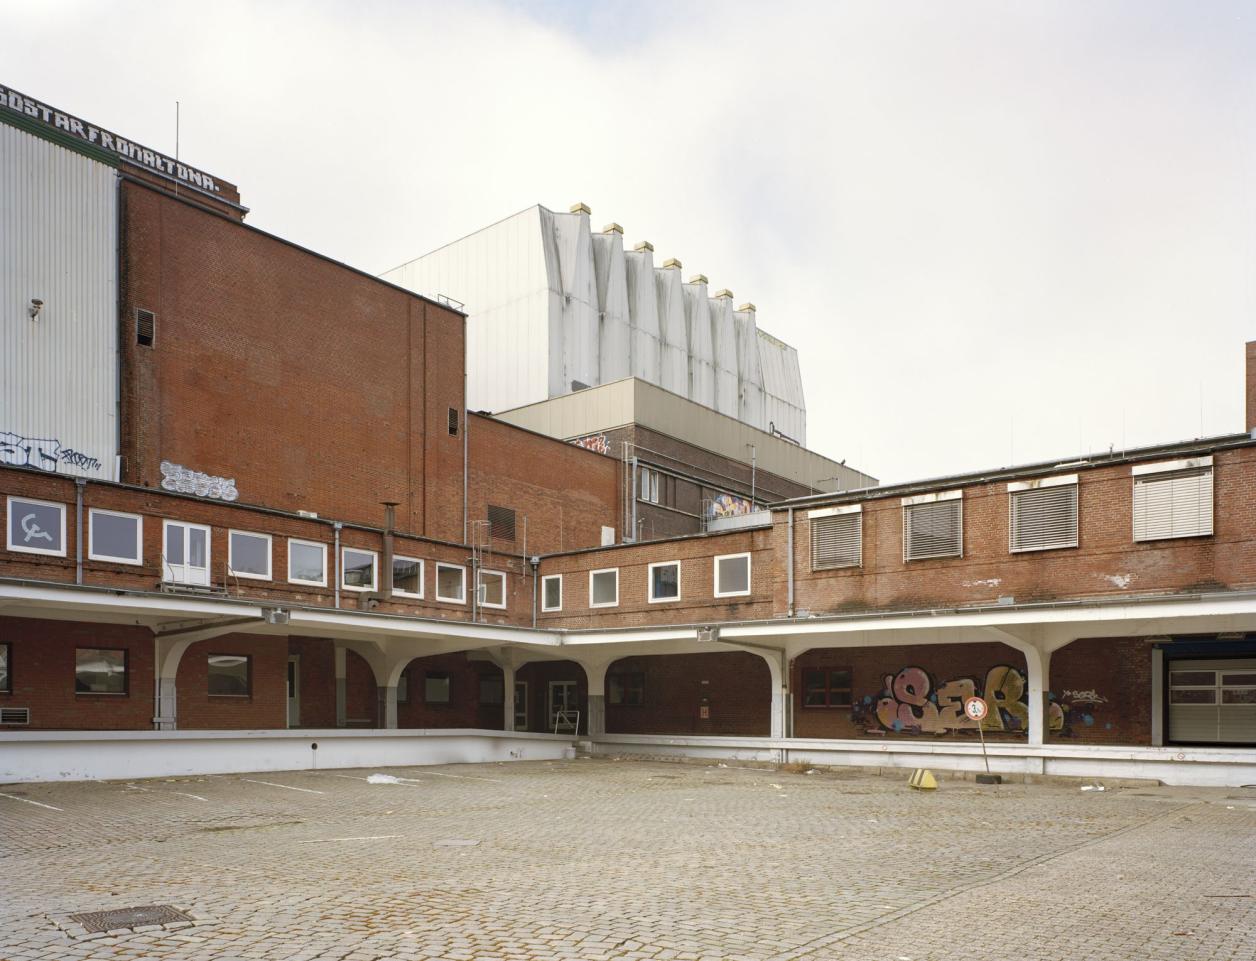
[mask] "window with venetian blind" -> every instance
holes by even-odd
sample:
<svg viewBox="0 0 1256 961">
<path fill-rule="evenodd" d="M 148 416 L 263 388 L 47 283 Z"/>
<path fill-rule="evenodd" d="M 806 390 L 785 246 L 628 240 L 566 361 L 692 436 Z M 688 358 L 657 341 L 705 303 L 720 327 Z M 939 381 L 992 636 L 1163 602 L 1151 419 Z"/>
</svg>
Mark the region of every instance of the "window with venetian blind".
<svg viewBox="0 0 1256 961">
<path fill-rule="evenodd" d="M 1213 469 L 1212 456 L 1140 465 L 1133 467 L 1133 540 L 1140 541 L 1211 535 L 1213 531 Z"/>
</svg>

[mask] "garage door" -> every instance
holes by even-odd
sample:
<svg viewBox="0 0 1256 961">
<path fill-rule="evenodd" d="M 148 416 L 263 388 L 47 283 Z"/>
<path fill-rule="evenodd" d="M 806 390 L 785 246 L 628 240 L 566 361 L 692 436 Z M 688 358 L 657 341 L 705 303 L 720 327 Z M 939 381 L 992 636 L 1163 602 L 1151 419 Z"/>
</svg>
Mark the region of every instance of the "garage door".
<svg viewBox="0 0 1256 961">
<path fill-rule="evenodd" d="M 1246 659 L 1177 660 L 1169 663 L 1169 739 L 1174 742 L 1249 745 L 1256 744 L 1256 658 Z"/>
</svg>

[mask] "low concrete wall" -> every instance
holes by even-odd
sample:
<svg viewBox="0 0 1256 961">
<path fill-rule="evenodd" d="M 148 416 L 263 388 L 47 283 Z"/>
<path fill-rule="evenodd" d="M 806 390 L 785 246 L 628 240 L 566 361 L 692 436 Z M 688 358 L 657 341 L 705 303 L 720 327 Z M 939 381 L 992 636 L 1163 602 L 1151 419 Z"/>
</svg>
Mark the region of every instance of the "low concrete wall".
<svg viewBox="0 0 1256 961">
<path fill-rule="evenodd" d="M 696 737 L 609 734 L 599 737 L 590 745 L 593 753 L 604 755 L 653 755 L 786 763 L 804 762 L 822 766 L 852 766 L 980 772 L 985 770 L 980 744 L 928 741 L 893 741 Z M 1256 748 L 1120 747 L 1080 745 L 1051 745 L 1036 747 L 1000 744 L 988 746 L 990 771 L 1010 776 L 1047 775 L 1104 779 L 1154 779 L 1169 785 L 1210 786 L 1242 786 L 1256 783 Z"/>
<path fill-rule="evenodd" d="M 292 770 L 403 766 L 526 760 L 560 759 L 574 755 L 574 740 L 569 737 L 527 732 L 502 732 L 466 729 L 434 730 L 325 730 L 189 731 L 43 731 L 0 733 L 0 783 L 140 778 Z"/>
</svg>

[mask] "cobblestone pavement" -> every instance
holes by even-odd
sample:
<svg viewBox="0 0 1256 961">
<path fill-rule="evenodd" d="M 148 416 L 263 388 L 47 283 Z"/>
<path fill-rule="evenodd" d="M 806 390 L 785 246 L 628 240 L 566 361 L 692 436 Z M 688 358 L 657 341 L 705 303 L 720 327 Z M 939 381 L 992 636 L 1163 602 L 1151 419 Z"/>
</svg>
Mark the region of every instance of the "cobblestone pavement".
<svg viewBox="0 0 1256 961">
<path fill-rule="evenodd" d="M 0 786 L 0 959 L 214 959 L 346 959 L 688 959 L 953 961 L 956 957 L 1058 959 L 1250 959 L 1256 956 L 1256 790 L 1139 788 L 1082 792 L 1077 785 L 982 785 L 944 780 L 936 793 L 913 793 L 901 779 L 842 772 L 809 775 L 744 767 L 582 759 L 573 761 L 390 769 L 398 784 L 368 784 L 369 771 L 301 772 L 126 782 Z M 202 919 L 196 926 L 82 939 L 57 926 L 73 913 L 170 903 Z"/>
</svg>

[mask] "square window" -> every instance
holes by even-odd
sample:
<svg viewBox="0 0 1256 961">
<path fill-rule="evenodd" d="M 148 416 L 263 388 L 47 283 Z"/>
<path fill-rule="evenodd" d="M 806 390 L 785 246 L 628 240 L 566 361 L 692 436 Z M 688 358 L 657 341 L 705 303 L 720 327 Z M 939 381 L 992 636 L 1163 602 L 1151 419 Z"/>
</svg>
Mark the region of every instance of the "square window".
<svg viewBox="0 0 1256 961">
<path fill-rule="evenodd" d="M 449 672 L 427 672 L 424 676 L 424 701 L 429 704 L 449 704 L 451 699 L 451 678 Z"/>
<path fill-rule="evenodd" d="M 250 655 L 228 654 L 209 654 L 208 659 L 208 693 L 213 696 L 247 696 L 251 694 L 251 659 Z"/>
<path fill-rule="evenodd" d="M 810 526 L 811 564 L 812 570 L 836 569 L 862 566 L 862 506 L 857 504 L 831 508 L 825 508 L 809 512 Z"/>
<path fill-rule="evenodd" d="M 850 669 L 806 669 L 803 675 L 803 707 L 820 707 L 849 708 L 852 704 L 851 694 L 852 688 Z"/>
<path fill-rule="evenodd" d="M 656 603 L 680 600 L 680 562 L 664 562 L 648 565 L 648 572 L 649 602 Z"/>
<path fill-rule="evenodd" d="M 76 652 L 75 675 L 75 693 L 80 694 L 126 694 L 128 689 L 127 682 L 127 650 L 121 649 L 77 648 Z"/>
<path fill-rule="evenodd" d="M 644 673 L 640 672 L 610 674 L 607 678 L 607 695 L 609 704 L 627 706 L 640 706 L 644 704 Z"/>
<path fill-rule="evenodd" d="M 482 570 L 479 572 L 480 584 L 479 602 L 481 607 L 503 609 L 507 607 L 506 594 L 506 575 L 502 572 Z"/>
<path fill-rule="evenodd" d="M 356 591 L 370 591 L 375 589 L 377 556 L 374 552 L 344 547 L 342 551 L 342 587 L 347 590 Z"/>
<path fill-rule="evenodd" d="M 562 610 L 562 575 L 549 575 L 542 578 L 542 610 L 547 612 L 558 611 Z"/>
<path fill-rule="evenodd" d="M 20 497 L 8 496 L 7 501 L 7 548 L 13 551 L 66 557 L 66 505 Z"/>
<path fill-rule="evenodd" d="M 395 594 L 422 599 L 423 595 L 424 564 L 422 560 L 394 555 L 393 562 L 393 590 Z"/>
<path fill-rule="evenodd" d="M 142 519 L 139 515 L 96 509 L 90 509 L 89 514 L 89 543 L 88 556 L 90 560 L 96 560 L 139 565 L 142 561 Z"/>
<path fill-rule="evenodd" d="M 719 597 L 744 596 L 751 594 L 751 555 L 747 553 L 717 556 L 714 560 L 714 596 Z"/>
<path fill-rule="evenodd" d="M 1009 500 L 1009 552 L 1026 552 L 1078 547 L 1078 493 L 1077 474 L 1008 484 Z"/>
<path fill-rule="evenodd" d="M 1139 465 L 1132 468 L 1133 481 L 1132 521 L 1134 541 L 1144 541 L 1213 535 L 1214 491 L 1212 457 L 1194 459 Z"/>
<path fill-rule="evenodd" d="M 11 645 L 3 642 L 0 646 L 0 693 L 12 693 L 12 664 Z"/>
<path fill-rule="evenodd" d="M 479 679 L 479 700 L 481 704 L 492 705 L 500 705 L 504 703 L 504 678 L 499 675 L 481 675 Z"/>
<path fill-rule="evenodd" d="M 962 519 L 962 491 L 952 491 L 939 494 L 929 494 L 903 499 L 903 561 L 963 556 Z"/>
<path fill-rule="evenodd" d="M 589 577 L 590 607 L 613 607 L 618 605 L 618 568 L 591 571 Z"/>
<path fill-rule="evenodd" d="M 228 568 L 230 573 L 238 577 L 263 580 L 269 580 L 271 576 L 271 537 L 268 535 L 232 530 L 228 534 Z"/>
<path fill-rule="evenodd" d="M 288 582 L 322 587 L 326 587 L 326 545 L 319 543 L 293 539 L 288 539 Z"/>
<path fill-rule="evenodd" d="M 461 566 L 442 563 L 436 563 L 436 597 L 438 601 L 461 604 L 466 603 L 465 586 L 465 568 Z"/>
</svg>

